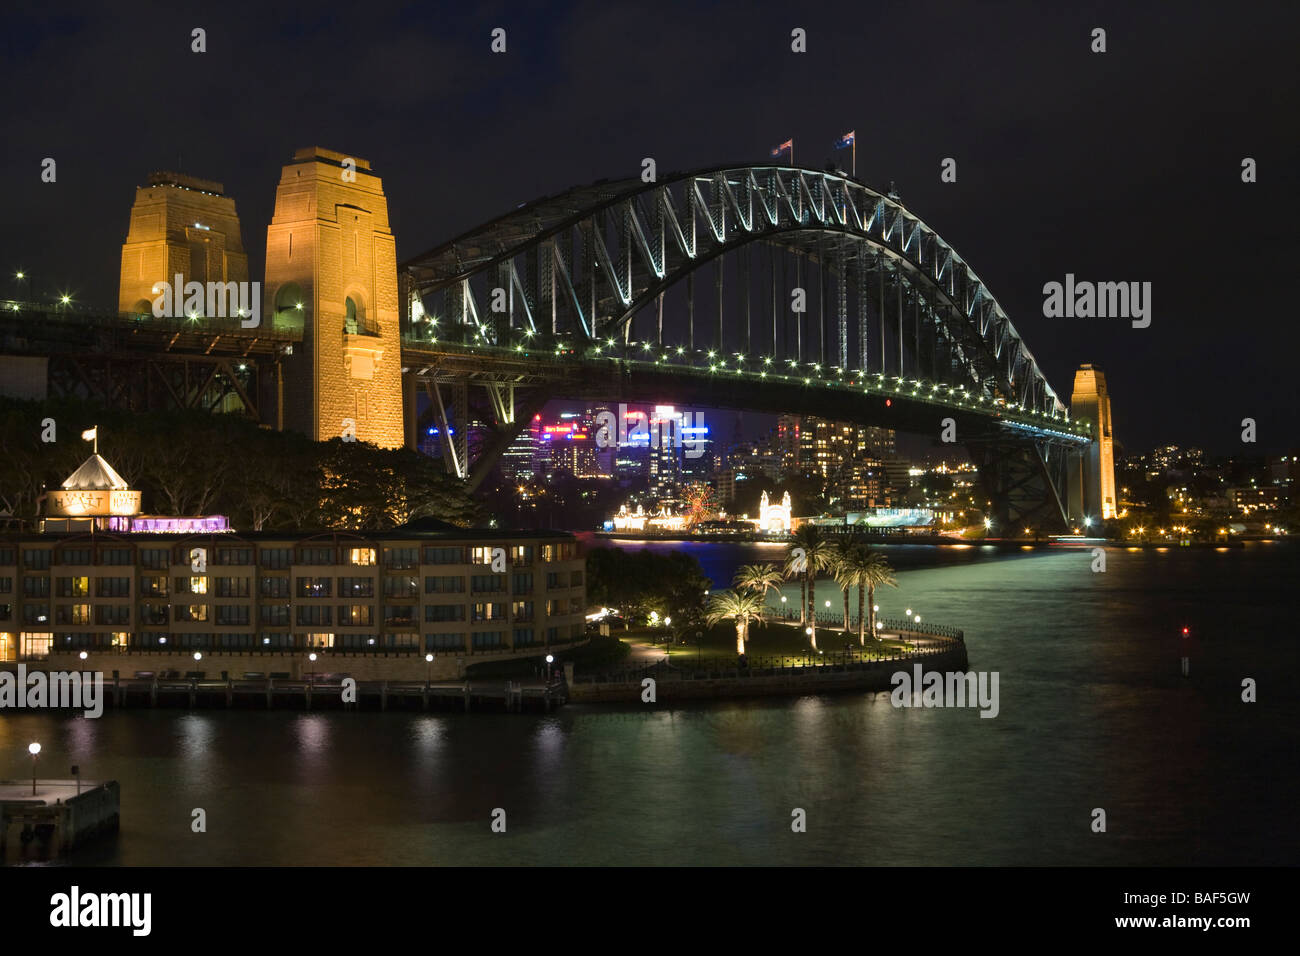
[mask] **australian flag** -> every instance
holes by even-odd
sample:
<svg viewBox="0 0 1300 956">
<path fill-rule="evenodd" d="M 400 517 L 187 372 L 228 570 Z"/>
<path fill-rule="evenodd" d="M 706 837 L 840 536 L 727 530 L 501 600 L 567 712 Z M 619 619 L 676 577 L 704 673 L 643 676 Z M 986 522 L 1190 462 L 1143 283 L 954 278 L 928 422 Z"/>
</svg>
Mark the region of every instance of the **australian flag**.
<svg viewBox="0 0 1300 956">
<path fill-rule="evenodd" d="M 850 131 L 838 139 L 834 145 L 834 149 L 840 149 L 852 147 L 855 143 L 855 131 Z"/>
</svg>

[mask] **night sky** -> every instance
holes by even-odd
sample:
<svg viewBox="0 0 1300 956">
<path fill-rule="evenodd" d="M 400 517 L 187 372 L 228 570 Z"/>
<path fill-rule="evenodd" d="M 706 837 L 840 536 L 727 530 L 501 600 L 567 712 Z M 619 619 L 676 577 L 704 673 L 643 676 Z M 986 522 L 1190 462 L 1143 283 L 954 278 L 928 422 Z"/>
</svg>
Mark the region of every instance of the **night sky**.
<svg viewBox="0 0 1300 956">
<path fill-rule="evenodd" d="M 838 135 L 856 129 L 858 176 L 877 188 L 895 181 L 905 203 L 955 247 L 997 296 L 1059 394 L 1068 399 L 1075 367 L 1091 361 L 1108 375 L 1118 438 L 1130 453 L 1167 441 L 1220 452 L 1283 452 L 1299 445 L 1294 292 L 1300 104 L 1295 51 L 1300 15 L 1296 4 L 1159 3 L 1136 13 L 1129 4 L 655 4 L 423 4 L 398 12 L 378 3 L 303 6 L 193 3 L 35 6 L 3 14 L 4 156 L 3 295 L 14 295 L 12 272 L 23 268 L 41 298 L 68 288 L 79 302 L 115 308 L 119 259 L 135 189 L 153 169 L 177 169 L 222 182 L 237 204 L 252 279 L 262 278 L 265 235 L 280 169 L 301 146 L 318 145 L 366 158 L 383 179 L 400 261 L 527 201 L 598 179 L 638 175 L 642 157 L 655 157 L 660 171 L 767 160 L 770 147 L 793 137 L 798 164 L 822 167 Z M 1091 281 L 1151 281 L 1153 324 L 1136 330 L 1125 319 L 1046 319 L 1042 286 L 1067 274 Z M 1258 420 L 1259 445 L 1242 446 L 1240 421 Z M 506 28 L 508 53 L 490 53 L 490 31 Z M 1107 30 L 1107 53 L 1089 52 L 1093 27 Z M 1241 182 L 1242 158 L 1258 161 L 1258 183 Z M 41 160 L 57 159 L 57 183 L 40 182 Z M 190 52 L 192 28 L 207 30 L 207 53 Z M 957 159 L 957 183 L 939 181 L 944 157 Z M 808 53 L 791 53 L 790 33 L 807 30 Z"/>
</svg>

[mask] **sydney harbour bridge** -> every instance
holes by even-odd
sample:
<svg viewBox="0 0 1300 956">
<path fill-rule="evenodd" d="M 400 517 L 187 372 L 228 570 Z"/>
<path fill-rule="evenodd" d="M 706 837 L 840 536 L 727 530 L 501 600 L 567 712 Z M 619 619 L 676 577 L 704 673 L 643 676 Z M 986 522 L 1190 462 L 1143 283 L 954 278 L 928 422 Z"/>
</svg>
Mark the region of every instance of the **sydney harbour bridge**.
<svg viewBox="0 0 1300 956">
<path fill-rule="evenodd" d="M 656 181 L 603 181 L 532 201 L 399 265 L 400 356 L 407 445 L 429 425 L 491 422 L 474 458 L 463 426 L 442 446 L 448 469 L 476 486 L 535 411 L 549 398 L 661 403 L 801 414 L 887 427 L 964 445 L 978 468 L 983 488 L 1002 527 L 1066 530 L 1070 481 L 1078 481 L 1093 436 L 1090 422 L 1073 420 L 993 294 L 958 253 L 892 193 L 881 193 L 842 173 L 773 165 L 740 165 L 669 174 Z M 275 320 L 247 329 L 237 320 L 162 319 L 134 313 L 96 313 L 14 300 L 5 304 L 0 354 L 43 358 L 49 397 L 76 396 L 130 408 L 193 407 L 240 412 L 277 427 L 284 424 L 282 362 L 303 339 L 302 329 Z"/>
</svg>

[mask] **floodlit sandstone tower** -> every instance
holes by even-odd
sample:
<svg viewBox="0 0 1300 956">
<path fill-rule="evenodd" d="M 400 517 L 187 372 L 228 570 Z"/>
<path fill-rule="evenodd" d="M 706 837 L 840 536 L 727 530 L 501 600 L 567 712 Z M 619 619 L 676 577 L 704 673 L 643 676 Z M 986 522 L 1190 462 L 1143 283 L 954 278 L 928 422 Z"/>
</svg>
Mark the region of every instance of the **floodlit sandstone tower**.
<svg viewBox="0 0 1300 956">
<path fill-rule="evenodd" d="M 119 295 L 119 311 L 150 314 L 156 295 L 152 290 L 156 282 L 173 283 L 177 274 L 183 275 L 183 282 L 248 282 L 247 257 L 243 249 L 238 216 L 233 199 L 223 194 L 223 184 L 171 172 L 154 172 L 147 178 L 147 185 L 137 188 L 127 237 L 122 250 Z"/>
<path fill-rule="evenodd" d="M 1076 373 L 1071 400 L 1071 416 L 1075 419 L 1083 419 L 1092 424 L 1096 437 L 1088 449 L 1083 452 L 1080 468 L 1071 471 L 1070 492 L 1070 517 L 1080 521 L 1086 518 L 1094 520 L 1115 518 L 1117 510 L 1111 406 L 1103 372 L 1086 363 Z"/>
<path fill-rule="evenodd" d="M 319 440 L 350 436 L 385 447 L 401 447 L 404 442 L 399 320 L 395 241 L 390 230 L 382 184 L 366 160 L 316 147 L 299 149 L 281 174 L 272 223 L 268 228 L 263 317 L 278 327 L 302 327 L 303 341 L 285 361 L 285 418 L 287 426 Z"/>
</svg>

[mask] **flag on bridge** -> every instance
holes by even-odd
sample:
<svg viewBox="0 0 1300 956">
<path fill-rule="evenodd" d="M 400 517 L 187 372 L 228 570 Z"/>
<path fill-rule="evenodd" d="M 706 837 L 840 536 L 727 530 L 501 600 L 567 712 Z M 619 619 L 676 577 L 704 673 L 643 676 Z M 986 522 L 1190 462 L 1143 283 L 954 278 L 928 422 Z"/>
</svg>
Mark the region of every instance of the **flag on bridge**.
<svg viewBox="0 0 1300 956">
<path fill-rule="evenodd" d="M 772 157 L 777 157 L 784 151 L 789 150 L 790 160 L 790 164 L 793 165 L 793 138 L 772 149 L 771 154 Z"/>
<path fill-rule="evenodd" d="M 89 429 L 82 432 L 81 436 L 83 440 L 94 442 L 94 450 L 97 455 L 97 425 Z"/>
<path fill-rule="evenodd" d="M 850 131 L 837 139 L 834 145 L 834 149 L 852 148 L 852 175 L 856 178 L 856 135 L 855 131 Z"/>
</svg>

